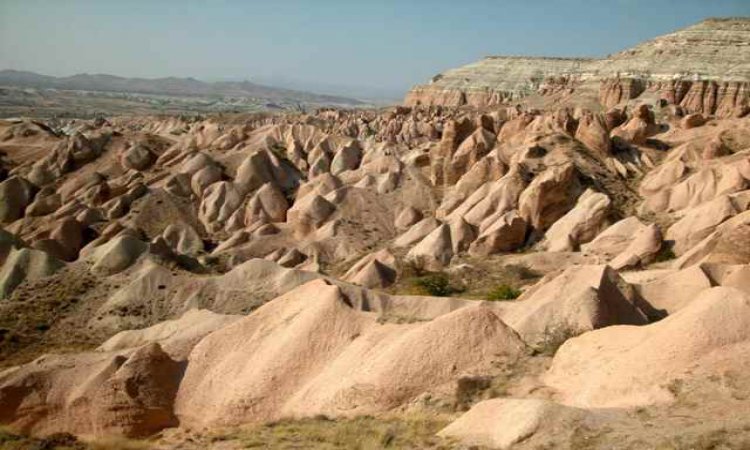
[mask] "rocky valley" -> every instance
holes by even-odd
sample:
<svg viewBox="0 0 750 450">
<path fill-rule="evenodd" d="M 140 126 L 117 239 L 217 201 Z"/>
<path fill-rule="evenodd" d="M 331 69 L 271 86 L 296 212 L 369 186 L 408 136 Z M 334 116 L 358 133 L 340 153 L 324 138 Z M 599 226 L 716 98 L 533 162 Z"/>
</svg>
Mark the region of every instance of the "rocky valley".
<svg viewBox="0 0 750 450">
<path fill-rule="evenodd" d="M 81 74 L 65 77 L 48 76 L 26 71 L 0 70 L 0 118 L 32 117 L 52 119 L 57 118 L 85 118 L 92 119 L 118 115 L 190 115 L 292 110 L 298 112 L 327 106 L 348 107 L 366 107 L 366 103 L 355 99 L 266 86 L 247 81 L 239 82 L 206 82 L 190 78 L 169 77 L 153 79 L 119 77 L 105 74 Z"/>
<path fill-rule="evenodd" d="M 95 118 L 13 118 L 0 123 L 0 448 L 137 448 L 182 449 L 289 448 L 738 449 L 750 447 L 750 101 L 750 19 L 711 19 L 603 59 L 493 57 L 440 75 L 409 92 L 403 106 L 211 115 L 116 115 Z"/>
</svg>

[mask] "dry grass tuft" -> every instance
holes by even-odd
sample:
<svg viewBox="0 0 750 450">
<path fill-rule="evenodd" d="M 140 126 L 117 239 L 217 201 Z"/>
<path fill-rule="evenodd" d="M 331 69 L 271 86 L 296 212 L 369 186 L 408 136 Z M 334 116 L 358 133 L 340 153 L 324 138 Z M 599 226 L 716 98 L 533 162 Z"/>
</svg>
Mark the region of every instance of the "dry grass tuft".
<svg viewBox="0 0 750 450">
<path fill-rule="evenodd" d="M 450 442 L 434 435 L 449 423 L 450 419 L 442 416 L 412 413 L 404 416 L 375 417 L 367 416 L 333 420 L 323 416 L 309 419 L 284 420 L 263 425 L 254 426 L 233 431 L 227 434 L 213 434 L 210 438 L 212 442 L 227 441 L 237 441 L 245 448 L 304 449 L 328 450 L 343 449 L 363 450 L 388 448 L 439 449 L 453 448 Z"/>
</svg>

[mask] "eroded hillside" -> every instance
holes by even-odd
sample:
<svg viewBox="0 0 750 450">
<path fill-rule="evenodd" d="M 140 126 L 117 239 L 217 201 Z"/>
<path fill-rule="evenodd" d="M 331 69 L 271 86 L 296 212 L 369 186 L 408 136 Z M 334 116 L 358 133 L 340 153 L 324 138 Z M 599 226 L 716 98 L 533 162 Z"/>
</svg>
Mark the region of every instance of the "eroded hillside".
<svg viewBox="0 0 750 450">
<path fill-rule="evenodd" d="M 0 446 L 15 448 L 485 448 L 642 449 L 747 448 L 750 444 L 750 376 L 750 123 L 748 115 L 748 20 L 709 20 L 601 60 L 495 58 L 448 72 L 408 96 L 409 107 L 207 116 L 124 116 L 95 119 L 24 119 L 0 121 L 0 423 Z"/>
<path fill-rule="evenodd" d="M 0 188 L 0 219 L 3 223 L 0 317 L 1 326 L 0 419 L 17 431 L 38 435 L 67 431 L 88 438 L 113 434 L 135 437 L 162 436 L 150 444 L 169 448 L 210 435 L 179 430 L 217 430 L 295 418 L 423 414 L 443 424 L 474 408 L 435 437 L 419 442 L 432 447 L 460 441 L 502 447 L 518 442 L 568 446 L 584 432 L 609 446 L 634 443 L 617 437 L 646 426 L 635 412 L 666 418 L 647 442 L 667 442 L 704 435 L 725 426 L 723 401 L 744 409 L 742 362 L 746 346 L 748 237 L 750 118 L 706 118 L 677 108 L 641 105 L 601 112 L 563 109 L 544 112 L 501 107 L 489 113 L 443 108 L 397 108 L 381 111 L 321 111 L 308 115 L 261 115 L 203 119 L 138 117 L 91 121 L 40 122 L 28 120 L 2 123 L 3 178 Z M 694 395 L 712 398 L 693 411 L 702 415 L 700 424 L 683 423 L 669 414 Z"/>
</svg>

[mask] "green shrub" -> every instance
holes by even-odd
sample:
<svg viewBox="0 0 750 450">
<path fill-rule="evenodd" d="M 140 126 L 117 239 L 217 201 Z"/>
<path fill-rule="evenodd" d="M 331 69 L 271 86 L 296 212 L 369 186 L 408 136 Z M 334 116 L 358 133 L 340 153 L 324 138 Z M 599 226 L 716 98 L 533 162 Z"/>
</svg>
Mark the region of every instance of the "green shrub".
<svg viewBox="0 0 750 450">
<path fill-rule="evenodd" d="M 444 273 L 434 273 L 426 275 L 417 278 L 414 282 L 414 284 L 428 295 L 441 297 L 448 296 L 460 290 L 451 285 L 448 275 Z"/>
<path fill-rule="evenodd" d="M 503 284 L 496 287 L 487 294 L 487 300 L 492 301 L 499 301 L 512 300 L 518 298 L 522 293 L 520 290 L 506 284 Z"/>
<path fill-rule="evenodd" d="M 0 445 L 4 445 L 13 442 L 21 441 L 22 437 L 4 428 L 0 428 Z"/>
<path fill-rule="evenodd" d="M 676 256 L 671 247 L 665 245 L 655 257 L 654 260 L 655 263 L 667 261 L 672 260 L 676 258 Z"/>
</svg>

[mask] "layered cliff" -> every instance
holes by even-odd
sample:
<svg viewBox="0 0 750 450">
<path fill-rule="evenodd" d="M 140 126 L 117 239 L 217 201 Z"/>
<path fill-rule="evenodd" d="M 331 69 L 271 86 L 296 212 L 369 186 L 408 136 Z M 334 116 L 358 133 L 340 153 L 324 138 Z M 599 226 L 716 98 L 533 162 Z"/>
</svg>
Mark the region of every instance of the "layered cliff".
<svg viewBox="0 0 750 450">
<path fill-rule="evenodd" d="M 536 92 L 561 88 L 584 77 L 591 64 L 595 60 L 575 58 L 532 57 L 510 56 L 492 56 L 471 64 L 450 70 L 433 77 L 430 84 L 416 87 L 407 94 L 406 103 L 412 105 L 416 104 L 456 106 L 462 105 L 481 106 L 513 102 Z"/>
<path fill-rule="evenodd" d="M 525 57 L 488 57 L 483 60 L 436 75 L 429 84 L 417 86 L 408 93 L 405 101 L 406 105 L 487 106 L 517 102 L 535 95 L 548 96 L 561 93 L 594 92 L 601 106 L 608 108 L 641 95 L 645 92 L 651 92 L 670 103 L 681 105 L 686 111 L 723 116 L 747 114 L 750 95 L 750 18 L 730 18 L 726 19 L 708 19 L 690 27 L 656 38 L 602 59 Z"/>
</svg>

